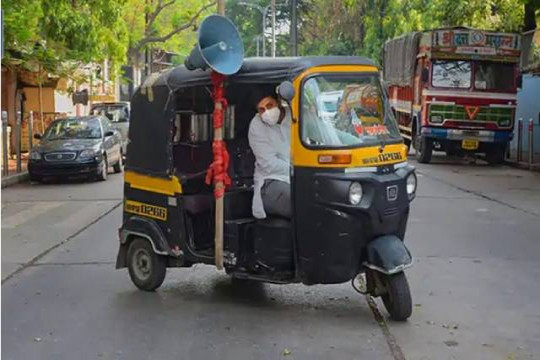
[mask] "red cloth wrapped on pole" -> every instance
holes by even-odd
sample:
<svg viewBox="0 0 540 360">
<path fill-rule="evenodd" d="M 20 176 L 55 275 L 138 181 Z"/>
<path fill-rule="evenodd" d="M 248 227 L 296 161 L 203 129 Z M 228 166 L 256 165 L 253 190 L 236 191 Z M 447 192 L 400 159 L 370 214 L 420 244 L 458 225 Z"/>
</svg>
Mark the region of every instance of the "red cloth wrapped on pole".
<svg viewBox="0 0 540 360">
<path fill-rule="evenodd" d="M 215 105 L 213 115 L 213 124 L 215 135 L 213 142 L 213 161 L 209 168 L 205 179 L 207 184 L 214 183 L 214 194 L 216 199 L 220 198 L 224 196 L 225 188 L 232 183 L 228 175 L 229 157 L 225 143 L 222 139 L 223 127 L 223 115 L 227 106 L 227 102 L 224 95 L 224 88 L 223 86 L 226 76 L 212 70 L 211 77 L 214 90 L 214 101 Z"/>
</svg>

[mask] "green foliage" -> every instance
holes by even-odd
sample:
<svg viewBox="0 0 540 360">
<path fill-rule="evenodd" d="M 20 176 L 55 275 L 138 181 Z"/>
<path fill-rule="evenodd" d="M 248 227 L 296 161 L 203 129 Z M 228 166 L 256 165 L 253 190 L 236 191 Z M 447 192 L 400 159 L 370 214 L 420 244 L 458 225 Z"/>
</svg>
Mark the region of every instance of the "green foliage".
<svg viewBox="0 0 540 360">
<path fill-rule="evenodd" d="M 34 70 L 40 67 L 51 73 L 67 76 L 74 76 L 79 63 L 98 62 L 109 58 L 117 67 L 124 61 L 127 47 L 127 31 L 121 16 L 124 0 L 7 0 L 2 3 L 5 17 L 5 44 L 7 51 L 4 63 L 8 64 L 14 62 L 21 66 Z"/>
<path fill-rule="evenodd" d="M 321 55 L 325 54 L 340 55 L 364 55 L 379 62 L 384 41 L 406 33 L 449 26 L 467 26 L 489 30 L 519 32 L 523 25 L 524 11 L 524 3 L 528 1 L 536 2 L 540 0 L 458 0 L 336 0 L 332 1 L 320 0 L 307 0 L 308 11 L 301 14 L 304 20 L 300 29 L 300 51 L 302 55 Z"/>
<path fill-rule="evenodd" d="M 155 47 L 179 54 L 180 56 L 175 57 L 175 61 L 181 62 L 183 57 L 188 55 L 196 41 L 197 25 L 206 16 L 215 12 L 215 1 L 211 0 L 127 0 L 123 17 L 129 31 L 129 53 L 131 62 L 137 62 L 141 52 L 147 48 Z M 148 15 L 148 21 L 145 20 L 145 10 Z"/>
</svg>

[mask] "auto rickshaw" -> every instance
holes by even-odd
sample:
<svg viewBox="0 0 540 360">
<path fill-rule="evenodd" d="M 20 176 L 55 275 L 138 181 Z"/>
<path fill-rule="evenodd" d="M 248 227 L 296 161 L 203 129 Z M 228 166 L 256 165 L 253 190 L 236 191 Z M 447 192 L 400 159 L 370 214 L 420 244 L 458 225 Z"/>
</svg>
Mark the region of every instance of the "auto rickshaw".
<svg viewBox="0 0 540 360">
<path fill-rule="evenodd" d="M 288 58 L 247 58 L 238 72 L 226 79 L 227 106 L 223 133 L 229 156 L 228 174 L 231 181 L 224 194 L 223 234 L 223 264 L 225 272 L 234 278 L 274 283 L 335 284 L 351 281 L 357 291 L 381 298 L 393 319 L 406 320 L 412 313 L 411 293 L 403 270 L 412 265 L 412 258 L 404 243 L 410 201 L 414 200 L 417 182 L 414 168 L 407 163 L 407 151 L 381 83 L 378 68 L 370 60 L 360 57 L 292 57 Z M 119 232 L 120 244 L 116 268 L 128 268 L 131 279 L 138 288 L 149 291 L 155 290 L 163 283 L 167 268 L 216 263 L 215 238 L 215 200 L 212 187 L 204 180 L 212 160 L 212 116 L 213 106 L 210 72 L 201 70 L 190 72 L 183 65 L 147 79 L 133 96 L 125 172 L 123 222 Z M 291 198 L 293 215 L 290 219 L 275 217 L 256 219 L 252 216 L 254 158 L 247 139 L 249 125 L 256 112 L 255 103 L 261 96 L 276 91 L 292 114 L 291 137 Z M 350 93 L 350 89 L 368 89 L 359 96 L 344 96 L 338 101 L 347 101 L 346 107 L 338 104 L 334 122 L 321 114 L 319 95 L 330 92 Z"/>
</svg>

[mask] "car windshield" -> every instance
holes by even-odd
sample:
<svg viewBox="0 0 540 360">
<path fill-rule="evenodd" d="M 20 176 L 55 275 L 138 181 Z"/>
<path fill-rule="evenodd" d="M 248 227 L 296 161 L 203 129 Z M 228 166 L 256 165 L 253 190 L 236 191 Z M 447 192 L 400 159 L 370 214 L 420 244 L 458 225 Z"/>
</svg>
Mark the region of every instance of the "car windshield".
<svg viewBox="0 0 540 360">
<path fill-rule="evenodd" d="M 58 120 L 52 123 L 46 131 L 43 137 L 48 140 L 71 139 L 97 139 L 102 137 L 100 124 L 98 119 L 91 119 L 69 118 L 68 119 Z"/>
<path fill-rule="evenodd" d="M 383 93 L 378 75 L 364 76 L 366 75 L 356 76 L 321 75 L 308 79 L 303 85 L 301 97 L 302 112 L 301 117 L 302 125 L 301 129 L 303 142 L 309 146 L 336 147 L 365 146 L 390 142 L 399 142 L 401 139 L 395 118 Z M 342 94 L 336 100 L 334 111 L 329 111 L 326 105 L 327 99 L 321 100 L 330 91 Z"/>
<path fill-rule="evenodd" d="M 434 87 L 453 88 L 470 88 L 471 84 L 472 70 L 471 61 L 447 61 L 435 60 L 433 63 L 433 68 L 432 83 Z"/>
<path fill-rule="evenodd" d="M 91 114 L 96 115 L 106 116 L 110 121 L 114 123 L 123 122 L 127 122 L 129 117 L 127 107 L 123 105 L 97 105 L 92 107 Z"/>
<path fill-rule="evenodd" d="M 475 88 L 478 90 L 497 90 L 501 91 L 514 89 L 514 77 L 515 79 L 514 69 L 515 65 L 507 63 L 481 62 L 475 62 Z"/>
</svg>

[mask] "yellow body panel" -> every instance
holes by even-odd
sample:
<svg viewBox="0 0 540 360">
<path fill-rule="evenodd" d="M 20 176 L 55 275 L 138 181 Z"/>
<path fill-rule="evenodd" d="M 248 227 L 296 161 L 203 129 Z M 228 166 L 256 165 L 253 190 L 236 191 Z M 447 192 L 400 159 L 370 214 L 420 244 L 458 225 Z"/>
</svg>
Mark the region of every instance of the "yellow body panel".
<svg viewBox="0 0 540 360">
<path fill-rule="evenodd" d="M 182 193 L 182 188 L 178 177 L 174 176 L 170 179 L 159 178 L 141 174 L 137 173 L 133 171 L 126 171 L 125 174 L 124 181 L 129 184 L 132 188 L 167 195 L 174 196 L 175 194 Z"/>
<path fill-rule="evenodd" d="M 299 125 L 300 91 L 302 80 L 311 74 L 330 73 L 378 73 L 378 69 L 374 66 L 358 65 L 337 65 L 335 66 L 322 66 L 310 68 L 303 73 L 295 80 L 294 84 L 296 95 L 293 99 L 291 104 L 293 116 L 297 121 L 293 122 L 291 129 L 291 148 L 292 162 L 293 166 L 308 167 L 336 168 L 369 166 L 391 164 L 406 161 L 407 157 L 407 147 L 402 144 L 386 145 L 382 153 L 379 151 L 380 147 L 376 145 L 365 147 L 350 149 L 331 150 L 317 149 L 309 149 L 304 146 L 301 141 L 299 131 Z M 351 154 L 351 163 L 347 165 L 341 164 L 319 164 L 319 155 L 336 155 L 338 154 Z"/>
</svg>

